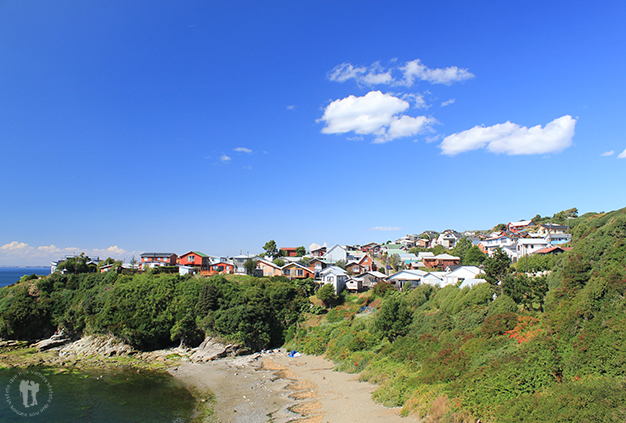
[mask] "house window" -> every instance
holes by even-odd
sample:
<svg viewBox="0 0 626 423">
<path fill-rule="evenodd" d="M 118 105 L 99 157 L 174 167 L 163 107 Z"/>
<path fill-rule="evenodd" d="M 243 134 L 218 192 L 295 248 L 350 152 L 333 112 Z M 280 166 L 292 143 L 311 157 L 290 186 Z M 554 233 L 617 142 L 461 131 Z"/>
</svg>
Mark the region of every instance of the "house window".
<svg viewBox="0 0 626 423">
<path fill-rule="evenodd" d="M 290 275 L 290 269 L 285 269 L 284 272 L 285 275 Z"/>
<path fill-rule="evenodd" d="M 298 269 L 297 271 L 297 275 L 299 276 L 303 276 L 303 270 Z"/>
<path fill-rule="evenodd" d="M 195 261 L 195 257 L 193 256 L 188 256 L 187 260 L 188 262 L 192 262 Z"/>
</svg>

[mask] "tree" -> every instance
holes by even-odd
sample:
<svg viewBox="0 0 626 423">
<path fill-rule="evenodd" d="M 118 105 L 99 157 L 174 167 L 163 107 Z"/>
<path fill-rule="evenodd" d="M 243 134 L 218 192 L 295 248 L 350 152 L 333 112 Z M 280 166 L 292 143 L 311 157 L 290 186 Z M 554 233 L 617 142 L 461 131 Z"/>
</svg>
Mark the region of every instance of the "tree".
<svg viewBox="0 0 626 423">
<path fill-rule="evenodd" d="M 334 263 L 334 265 L 341 268 L 345 270 L 346 268 L 346 261 L 344 260 L 338 260 L 338 261 Z"/>
<path fill-rule="evenodd" d="M 57 270 L 64 271 L 71 274 L 90 273 L 95 272 L 98 267 L 94 264 L 90 264 L 91 260 L 90 257 L 86 256 L 83 251 L 79 256 L 70 258 L 62 262 L 57 265 Z"/>
<path fill-rule="evenodd" d="M 324 284 L 317 292 L 316 297 L 321 300 L 327 308 L 333 305 L 337 299 L 337 295 L 335 294 L 335 290 L 333 284 Z"/>
<path fill-rule="evenodd" d="M 280 253 L 274 240 L 270 240 L 262 247 L 265 251 L 265 255 L 270 257 L 273 259 L 279 258 L 280 254 Z"/>
<path fill-rule="evenodd" d="M 462 265 L 473 266 L 478 266 L 483 263 L 488 256 L 482 252 L 478 246 L 474 245 L 468 249 L 462 261 Z"/>
<path fill-rule="evenodd" d="M 299 246 L 301 247 L 297 247 L 295 251 L 296 251 L 296 255 L 297 257 L 301 257 L 305 255 L 306 254 L 306 250 L 304 246 Z"/>
<path fill-rule="evenodd" d="M 412 320 L 412 315 L 411 311 L 404 301 L 393 296 L 383 302 L 383 305 L 376 315 L 374 322 L 374 328 L 380 333 L 392 342 L 398 337 L 406 335 Z"/>
<path fill-rule="evenodd" d="M 402 261 L 399 255 L 400 254 L 394 253 L 396 254 L 392 254 L 389 258 L 389 265 L 394 269 L 392 270 L 396 271 L 400 270 L 404 263 Z"/>
<path fill-rule="evenodd" d="M 460 258 L 463 263 L 465 256 L 468 251 L 473 245 L 472 241 L 468 238 L 464 236 L 456 242 L 454 247 L 451 251 L 452 255 Z"/>
<path fill-rule="evenodd" d="M 491 285 L 495 293 L 498 294 L 503 290 L 501 286 L 507 278 L 511 277 L 511 259 L 499 246 L 495 251 L 493 256 L 486 259 L 483 263 L 483 268 L 486 276 L 485 278 Z"/>
<path fill-rule="evenodd" d="M 507 225 L 503 223 L 498 223 L 492 230 L 492 232 L 499 232 L 504 231 L 507 229 Z"/>
<path fill-rule="evenodd" d="M 274 264 L 280 267 L 283 267 L 285 264 L 284 260 L 283 260 L 280 258 L 275 258 L 273 261 Z"/>
<path fill-rule="evenodd" d="M 256 270 L 256 261 L 253 260 L 249 258 L 244 264 L 244 268 L 246 269 L 246 273 L 249 275 L 253 275 L 255 270 Z"/>
</svg>

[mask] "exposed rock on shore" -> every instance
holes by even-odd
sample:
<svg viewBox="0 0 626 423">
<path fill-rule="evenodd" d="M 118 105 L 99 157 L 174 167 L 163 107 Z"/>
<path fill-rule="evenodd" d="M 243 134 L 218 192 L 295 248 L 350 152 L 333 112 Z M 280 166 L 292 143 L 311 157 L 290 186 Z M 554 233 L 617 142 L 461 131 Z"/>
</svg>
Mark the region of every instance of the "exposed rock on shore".
<svg viewBox="0 0 626 423">
<path fill-rule="evenodd" d="M 87 336 L 67 345 L 58 350 L 61 357 L 78 356 L 103 356 L 108 357 L 124 355 L 132 355 L 138 353 L 131 346 L 116 338 L 112 337 L 107 337 Z"/>
<path fill-rule="evenodd" d="M 34 345 L 40 351 L 44 351 L 53 348 L 61 346 L 69 342 L 71 340 L 64 335 L 56 334 L 51 337 L 51 338 L 40 341 Z"/>
<path fill-rule="evenodd" d="M 211 361 L 229 356 L 236 356 L 246 354 L 250 352 L 248 349 L 235 344 L 229 344 L 225 345 L 208 336 L 189 358 L 193 362 L 204 362 Z"/>
</svg>

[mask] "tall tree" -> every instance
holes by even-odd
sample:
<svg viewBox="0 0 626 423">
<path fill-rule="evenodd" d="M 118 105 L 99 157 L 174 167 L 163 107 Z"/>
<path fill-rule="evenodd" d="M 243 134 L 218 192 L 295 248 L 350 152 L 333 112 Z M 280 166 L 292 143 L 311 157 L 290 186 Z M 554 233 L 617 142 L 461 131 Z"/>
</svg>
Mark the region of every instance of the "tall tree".
<svg viewBox="0 0 626 423">
<path fill-rule="evenodd" d="M 265 255 L 271 257 L 275 259 L 280 256 L 280 253 L 274 240 L 270 240 L 262 247 L 265 251 Z"/>
<path fill-rule="evenodd" d="M 463 262 L 467 252 L 473 245 L 472 241 L 468 237 L 463 237 L 457 241 L 455 246 L 451 251 L 452 255 L 459 257 L 462 263 Z"/>
<path fill-rule="evenodd" d="M 498 295 L 502 292 L 502 285 L 505 280 L 510 277 L 512 272 L 510 267 L 511 263 L 511 259 L 499 246 L 495 251 L 492 257 L 488 257 L 483 263 L 485 273 L 487 282 L 491 284 L 494 292 Z"/>
</svg>

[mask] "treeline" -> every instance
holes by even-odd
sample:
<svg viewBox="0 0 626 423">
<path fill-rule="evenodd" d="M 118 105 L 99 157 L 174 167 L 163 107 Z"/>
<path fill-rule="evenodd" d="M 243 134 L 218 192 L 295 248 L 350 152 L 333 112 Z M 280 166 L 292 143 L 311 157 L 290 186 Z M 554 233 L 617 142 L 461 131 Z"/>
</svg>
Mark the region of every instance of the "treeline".
<svg viewBox="0 0 626 423">
<path fill-rule="evenodd" d="M 290 330 L 309 306 L 308 297 L 311 281 L 295 283 L 285 278 L 260 279 L 250 278 L 243 282 L 235 282 L 218 275 L 210 278 L 151 273 L 132 275 L 119 275 L 114 272 L 101 273 L 65 274 L 56 273 L 41 279 L 24 278 L 18 283 L 0 290 L 0 338 L 32 340 L 51 336 L 59 327 L 69 334 L 109 334 L 117 336 L 139 349 L 152 349 L 180 343 L 195 346 L 208 334 L 244 345 L 253 350 L 282 345 Z"/>
<path fill-rule="evenodd" d="M 570 221 L 573 232 L 572 250 L 548 261 L 535 260 L 515 266 L 500 266 L 505 260 L 491 258 L 484 261 L 489 283 L 465 289 L 450 285 L 441 289 L 425 285 L 409 292 L 377 289 L 378 296 L 350 296 L 344 305 L 329 312 L 321 325 L 300 328 L 290 346 L 308 353 L 325 354 L 337 362 L 339 371 L 361 372 L 361 378 L 381 385 L 374 396 L 386 405 L 403 406 L 403 414 L 413 413 L 430 422 L 546 422 L 625 422 L 626 416 L 626 208 L 610 213 L 585 215 Z M 534 276 L 549 269 L 549 276 Z"/>
</svg>

